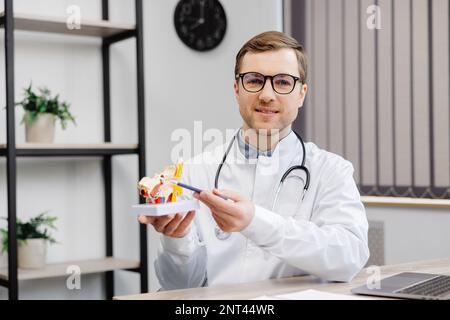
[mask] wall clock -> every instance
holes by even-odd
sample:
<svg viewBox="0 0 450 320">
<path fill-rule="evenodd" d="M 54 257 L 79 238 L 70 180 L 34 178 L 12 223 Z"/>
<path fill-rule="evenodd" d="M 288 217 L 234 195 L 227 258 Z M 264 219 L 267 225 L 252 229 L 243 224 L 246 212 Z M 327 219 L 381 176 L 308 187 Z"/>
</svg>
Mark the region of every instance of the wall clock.
<svg viewBox="0 0 450 320">
<path fill-rule="evenodd" d="M 180 0 L 175 8 L 174 17 L 174 23 L 177 34 L 182 41 L 189 47 L 195 50 L 202 51 L 208 51 L 218 46 L 224 38 L 226 32 L 227 22 L 226 15 L 223 7 L 218 0 Z"/>
</svg>

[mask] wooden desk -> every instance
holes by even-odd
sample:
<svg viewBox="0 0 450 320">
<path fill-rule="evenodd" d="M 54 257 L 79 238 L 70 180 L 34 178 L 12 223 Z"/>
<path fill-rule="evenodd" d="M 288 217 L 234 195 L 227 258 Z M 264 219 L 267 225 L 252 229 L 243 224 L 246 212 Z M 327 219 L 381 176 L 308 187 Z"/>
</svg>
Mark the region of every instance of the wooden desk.
<svg viewBox="0 0 450 320">
<path fill-rule="evenodd" d="M 333 293 L 344 294 L 351 294 L 351 289 L 365 284 L 369 276 L 373 274 L 364 269 L 349 283 L 336 283 L 324 282 L 312 276 L 307 276 L 277 279 L 256 282 L 235 284 L 219 285 L 211 287 L 186 289 L 164 291 L 152 293 L 113 297 L 117 300 L 160 300 L 185 299 L 183 300 L 196 299 L 225 300 L 232 299 L 250 299 L 264 295 L 270 295 L 281 294 L 310 289 L 314 289 Z M 417 272 L 443 274 L 450 275 L 450 258 L 445 259 L 424 261 L 394 265 L 381 266 L 381 279 L 402 272 Z M 384 299 L 380 297 L 373 297 L 373 299 Z"/>
</svg>

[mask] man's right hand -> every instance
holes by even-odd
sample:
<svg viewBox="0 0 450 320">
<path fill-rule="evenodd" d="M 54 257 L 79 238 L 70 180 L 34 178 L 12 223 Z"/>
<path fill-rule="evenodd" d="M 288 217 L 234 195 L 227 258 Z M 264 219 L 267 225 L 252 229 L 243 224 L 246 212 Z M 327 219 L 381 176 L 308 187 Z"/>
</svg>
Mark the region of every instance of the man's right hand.
<svg viewBox="0 0 450 320">
<path fill-rule="evenodd" d="M 159 232 L 167 236 L 179 238 L 183 237 L 188 233 L 190 224 L 193 219 L 195 215 L 195 211 L 190 211 L 184 216 L 179 213 L 163 216 L 149 216 L 141 215 L 137 218 L 141 224 L 151 224 L 157 232 Z"/>
</svg>

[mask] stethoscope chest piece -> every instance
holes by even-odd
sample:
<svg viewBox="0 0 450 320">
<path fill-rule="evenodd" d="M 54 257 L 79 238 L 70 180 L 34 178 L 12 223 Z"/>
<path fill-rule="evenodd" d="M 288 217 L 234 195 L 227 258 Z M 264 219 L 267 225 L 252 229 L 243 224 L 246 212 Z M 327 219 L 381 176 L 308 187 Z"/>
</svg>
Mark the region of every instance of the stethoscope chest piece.
<svg viewBox="0 0 450 320">
<path fill-rule="evenodd" d="M 216 238 L 220 240 L 224 240 L 228 239 L 231 235 L 231 233 L 227 232 L 226 232 L 222 230 L 216 225 L 214 230 Z"/>
</svg>

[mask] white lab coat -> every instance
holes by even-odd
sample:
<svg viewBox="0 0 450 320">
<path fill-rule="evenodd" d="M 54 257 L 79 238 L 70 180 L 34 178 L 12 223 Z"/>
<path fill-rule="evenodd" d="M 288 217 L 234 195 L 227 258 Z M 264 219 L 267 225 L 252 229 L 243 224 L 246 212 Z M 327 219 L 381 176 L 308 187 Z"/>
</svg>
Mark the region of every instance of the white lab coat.
<svg viewBox="0 0 450 320">
<path fill-rule="evenodd" d="M 301 144 L 293 132 L 278 143 L 271 157 L 261 156 L 248 163 L 235 141 L 220 174 L 218 189 L 233 190 L 251 199 L 255 206 L 255 215 L 250 225 L 240 232 L 233 233 L 227 240 L 218 240 L 214 231 L 216 225 L 207 206 L 202 203 L 188 234 L 182 238 L 174 238 L 161 235 L 161 244 L 155 264 L 156 274 L 163 289 L 187 288 L 228 283 L 237 283 L 309 274 L 331 281 L 349 281 L 358 273 L 368 260 L 369 254 L 367 239 L 368 225 L 364 207 L 360 200 L 360 196 L 353 178 L 352 164 L 339 156 L 320 149 L 312 143 L 306 143 L 306 165 L 311 175 L 310 186 L 302 202 L 301 197 L 303 185 L 299 179 L 287 179 L 281 189 L 276 208 L 271 212 L 272 203 L 280 178 L 289 167 L 301 163 L 302 153 Z M 228 142 L 212 151 L 202 154 L 187 162 L 183 170 L 184 182 L 203 189 L 213 189 L 216 170 L 229 143 Z"/>
</svg>

